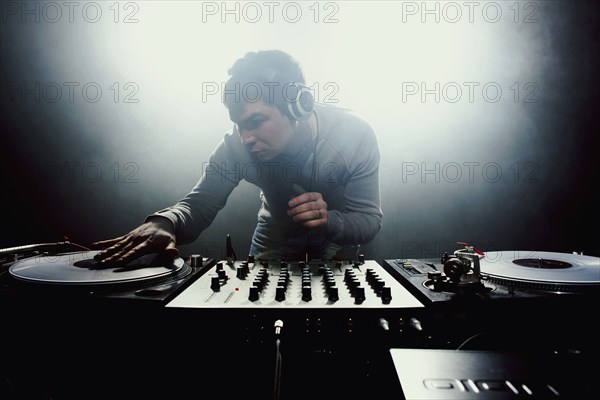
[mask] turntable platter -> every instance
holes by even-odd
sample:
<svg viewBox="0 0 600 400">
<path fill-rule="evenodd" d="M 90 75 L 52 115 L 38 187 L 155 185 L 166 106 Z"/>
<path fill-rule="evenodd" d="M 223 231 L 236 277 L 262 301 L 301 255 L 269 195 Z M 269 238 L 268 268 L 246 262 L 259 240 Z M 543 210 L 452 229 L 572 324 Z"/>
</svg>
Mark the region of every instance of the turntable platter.
<svg viewBox="0 0 600 400">
<path fill-rule="evenodd" d="M 505 283 L 509 282 L 537 286 L 541 288 L 545 285 L 550 285 L 548 289 L 571 291 L 575 288 L 582 286 L 595 286 L 600 285 L 600 258 L 596 257 L 577 254 L 535 251 L 498 251 L 494 252 L 486 252 L 484 257 L 480 260 L 481 272 L 489 276 L 492 281 L 496 280 Z"/>
<path fill-rule="evenodd" d="M 179 258 L 165 260 L 164 256 L 154 253 L 143 256 L 126 264 L 117 266 L 104 266 L 95 261 L 94 257 L 99 251 L 86 251 L 82 252 L 65 253 L 57 255 L 35 257 L 15 262 L 9 269 L 9 273 L 13 278 L 30 283 L 37 283 L 82 286 L 116 285 L 157 279 L 177 275 L 185 265 L 183 259 Z"/>
</svg>

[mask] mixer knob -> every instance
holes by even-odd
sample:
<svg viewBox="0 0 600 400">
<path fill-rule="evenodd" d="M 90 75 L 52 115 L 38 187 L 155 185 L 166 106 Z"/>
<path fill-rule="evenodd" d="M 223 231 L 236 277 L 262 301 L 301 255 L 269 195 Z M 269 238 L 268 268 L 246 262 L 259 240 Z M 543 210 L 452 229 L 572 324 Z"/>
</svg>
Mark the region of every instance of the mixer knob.
<svg viewBox="0 0 600 400">
<path fill-rule="evenodd" d="M 239 279 L 245 279 L 246 275 L 246 273 L 243 267 L 242 266 L 238 266 L 236 269 L 236 277 Z"/>
<path fill-rule="evenodd" d="M 392 298 L 391 293 L 391 288 L 388 286 L 384 286 L 381 290 L 381 295 L 382 301 L 384 304 L 388 304 L 390 303 Z"/>
<path fill-rule="evenodd" d="M 371 284 L 376 293 L 380 293 L 382 288 L 385 286 L 385 283 L 383 279 L 379 277 L 377 277 Z"/>
<path fill-rule="evenodd" d="M 253 285 L 253 286 L 250 287 L 249 292 L 249 297 L 248 297 L 250 301 L 255 301 L 259 299 L 259 289 L 258 287 Z"/>
<path fill-rule="evenodd" d="M 359 254 L 358 256 L 358 260 L 361 265 L 365 263 L 365 255 L 363 254 Z"/>
<path fill-rule="evenodd" d="M 302 300 L 307 302 L 312 300 L 311 291 L 311 287 L 309 286 L 303 286 L 302 289 Z"/>
<path fill-rule="evenodd" d="M 262 285 L 264 285 L 269 281 L 268 278 L 268 274 L 263 274 L 259 276 L 260 280 Z"/>
<path fill-rule="evenodd" d="M 242 265 L 243 270 L 246 275 L 249 274 L 250 270 L 249 267 L 249 263 L 247 261 L 243 261 L 241 267 Z"/>
<path fill-rule="evenodd" d="M 216 270 L 217 272 L 223 270 L 223 264 L 222 262 L 218 262 L 216 265 Z"/>
<path fill-rule="evenodd" d="M 355 277 L 350 278 L 350 279 L 347 283 L 349 288 L 352 290 L 352 289 L 357 287 L 360 286 L 360 282 L 358 278 L 354 276 Z"/>
<path fill-rule="evenodd" d="M 216 292 L 220 291 L 220 279 L 218 276 L 214 276 L 212 277 L 211 278 L 211 289 Z"/>
<path fill-rule="evenodd" d="M 286 288 L 282 286 L 277 286 L 276 291 L 276 295 L 275 297 L 276 301 L 281 301 L 285 300 L 285 292 Z"/>
<path fill-rule="evenodd" d="M 253 255 L 249 255 L 248 258 L 248 263 L 255 263 L 255 257 Z"/>
<path fill-rule="evenodd" d="M 189 264 L 193 267 L 202 267 L 203 265 L 203 258 L 201 255 L 197 254 L 194 254 L 190 256 Z"/>
<path fill-rule="evenodd" d="M 334 302 L 339 300 L 338 289 L 337 287 L 333 286 L 328 288 L 328 297 L 329 301 L 333 301 Z"/>
<path fill-rule="evenodd" d="M 375 284 L 374 283 L 379 277 L 377 273 L 372 273 L 372 274 L 367 276 L 366 279 L 367 282 L 371 285 Z"/>
<path fill-rule="evenodd" d="M 353 292 L 353 295 L 355 299 L 355 303 L 358 304 L 362 303 L 365 299 L 365 292 L 364 287 L 358 286 L 357 288 L 356 286 Z"/>
<path fill-rule="evenodd" d="M 226 281 L 227 279 L 226 271 L 222 269 L 218 270 L 217 271 L 218 278 L 223 280 Z"/>
</svg>

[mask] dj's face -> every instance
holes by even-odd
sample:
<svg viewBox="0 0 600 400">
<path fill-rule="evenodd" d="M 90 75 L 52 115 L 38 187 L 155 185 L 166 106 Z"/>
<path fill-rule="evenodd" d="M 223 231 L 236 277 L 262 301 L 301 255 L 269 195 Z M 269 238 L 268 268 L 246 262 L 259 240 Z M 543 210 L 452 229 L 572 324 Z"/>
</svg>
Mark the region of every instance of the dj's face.
<svg viewBox="0 0 600 400">
<path fill-rule="evenodd" d="M 253 155 L 254 154 L 259 160 L 266 161 L 270 160 L 285 151 L 294 133 L 294 124 L 274 106 L 260 101 L 251 103 L 247 103 L 240 115 L 230 115 L 232 121 L 236 123 L 243 143 Z"/>
</svg>

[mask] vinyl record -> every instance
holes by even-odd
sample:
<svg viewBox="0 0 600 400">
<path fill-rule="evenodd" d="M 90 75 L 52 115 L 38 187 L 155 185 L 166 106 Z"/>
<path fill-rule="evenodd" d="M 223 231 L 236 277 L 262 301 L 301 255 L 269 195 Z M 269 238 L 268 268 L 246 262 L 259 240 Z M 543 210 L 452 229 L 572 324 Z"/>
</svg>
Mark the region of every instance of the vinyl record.
<svg viewBox="0 0 600 400">
<path fill-rule="evenodd" d="M 596 257 L 577 254 L 536 251 L 520 251 L 498 251 L 486 252 L 480 261 L 481 272 L 489 276 L 492 282 L 558 291 L 573 291 L 583 287 L 594 287 L 600 285 L 600 258 Z"/>
<path fill-rule="evenodd" d="M 58 255 L 34 257 L 15 262 L 9 269 L 9 273 L 13 278 L 30 283 L 36 283 L 79 286 L 123 285 L 150 280 L 154 280 L 175 275 L 185 266 L 183 259 L 179 258 L 171 259 L 155 253 L 143 256 L 123 265 L 103 266 L 93 259 L 99 251 L 85 251 L 59 254 Z"/>
</svg>

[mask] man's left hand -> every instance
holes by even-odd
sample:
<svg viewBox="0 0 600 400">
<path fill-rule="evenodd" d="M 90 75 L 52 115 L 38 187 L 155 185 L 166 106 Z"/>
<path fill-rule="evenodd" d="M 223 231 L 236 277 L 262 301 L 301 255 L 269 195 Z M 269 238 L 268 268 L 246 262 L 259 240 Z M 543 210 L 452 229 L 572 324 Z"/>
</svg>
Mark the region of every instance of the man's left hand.
<svg viewBox="0 0 600 400">
<path fill-rule="evenodd" d="M 288 209 L 287 214 L 292 217 L 293 221 L 299 223 L 308 228 L 314 228 L 326 226 L 328 221 L 327 203 L 323 199 L 322 194 L 317 192 L 307 192 L 291 199 L 288 203 Z"/>
</svg>

